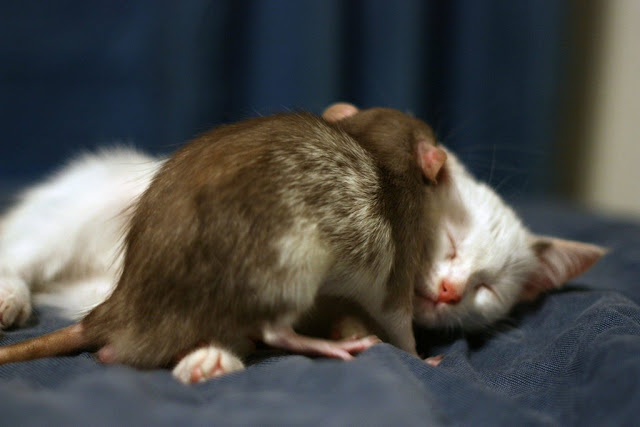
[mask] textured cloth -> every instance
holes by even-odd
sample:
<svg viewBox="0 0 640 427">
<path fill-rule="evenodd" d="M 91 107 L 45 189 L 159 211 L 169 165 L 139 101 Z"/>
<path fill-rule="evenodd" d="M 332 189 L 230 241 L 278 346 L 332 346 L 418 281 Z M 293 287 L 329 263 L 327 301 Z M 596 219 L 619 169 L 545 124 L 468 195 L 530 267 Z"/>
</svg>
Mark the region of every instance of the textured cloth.
<svg viewBox="0 0 640 427">
<path fill-rule="evenodd" d="M 268 357 L 249 366 L 247 370 L 194 386 L 183 386 L 172 379 L 168 371 L 139 371 L 121 366 L 101 366 L 88 354 L 0 366 L 0 410 L 4 424 L 68 425 L 73 424 L 110 425 L 120 424 L 141 425 L 243 424 L 368 425 L 636 425 L 640 416 L 640 251 L 640 224 L 590 215 L 548 203 L 530 202 L 517 205 L 526 222 L 536 231 L 603 244 L 612 250 L 599 264 L 582 277 L 533 304 L 517 307 L 508 320 L 495 326 L 490 332 L 466 337 L 453 333 L 436 336 L 418 330 L 419 345 L 431 354 L 446 354 L 438 368 L 429 365 L 387 344 L 378 345 L 349 362 L 293 356 Z M 49 310 L 40 309 L 26 328 L 4 333 L 2 345 L 40 334 L 67 324 Z"/>
</svg>

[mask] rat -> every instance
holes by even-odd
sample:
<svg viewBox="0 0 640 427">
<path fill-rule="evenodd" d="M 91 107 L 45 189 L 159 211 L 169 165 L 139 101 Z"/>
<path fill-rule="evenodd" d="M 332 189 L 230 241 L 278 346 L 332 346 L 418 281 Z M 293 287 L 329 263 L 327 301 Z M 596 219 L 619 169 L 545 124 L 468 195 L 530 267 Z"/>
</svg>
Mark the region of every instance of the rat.
<svg viewBox="0 0 640 427">
<path fill-rule="evenodd" d="M 291 326 L 311 306 L 318 295 L 354 296 L 385 330 L 389 342 L 416 355 L 411 325 L 414 282 L 430 262 L 439 217 L 437 180 L 447 155 L 438 145 L 429 125 L 396 110 L 375 108 L 358 112 L 333 123 L 302 112 L 255 118 L 217 128 L 185 145 L 164 163 L 136 205 L 127 230 L 122 273 L 112 294 L 77 324 L 45 336 L 0 349 L 1 363 L 95 348 L 101 361 L 123 363 L 144 369 L 168 366 L 187 351 L 197 355 L 203 342 L 215 353 L 209 366 L 190 366 L 192 376 L 213 376 L 241 365 L 240 359 L 249 341 L 258 339 L 270 345 L 296 351 L 347 359 L 378 341 L 368 338 L 337 342 L 298 335 Z"/>
</svg>

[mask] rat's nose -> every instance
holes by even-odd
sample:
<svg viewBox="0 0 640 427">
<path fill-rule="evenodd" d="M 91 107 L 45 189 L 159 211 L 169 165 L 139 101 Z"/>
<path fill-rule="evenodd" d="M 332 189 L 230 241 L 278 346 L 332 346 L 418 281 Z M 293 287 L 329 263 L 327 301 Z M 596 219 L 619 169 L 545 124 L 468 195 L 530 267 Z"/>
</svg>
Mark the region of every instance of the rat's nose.
<svg viewBox="0 0 640 427">
<path fill-rule="evenodd" d="M 454 304 L 458 303 L 461 299 L 461 297 L 456 289 L 455 284 L 444 279 L 440 282 L 440 289 L 438 297 L 436 302 L 443 302 L 449 304 Z"/>
</svg>

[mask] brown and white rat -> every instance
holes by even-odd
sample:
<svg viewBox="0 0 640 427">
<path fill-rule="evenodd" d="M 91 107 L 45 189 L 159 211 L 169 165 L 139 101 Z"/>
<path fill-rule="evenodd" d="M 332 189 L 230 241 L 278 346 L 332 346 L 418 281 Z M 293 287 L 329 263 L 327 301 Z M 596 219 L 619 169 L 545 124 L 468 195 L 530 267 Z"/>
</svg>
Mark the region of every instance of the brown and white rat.
<svg viewBox="0 0 640 427">
<path fill-rule="evenodd" d="M 394 110 L 377 108 L 362 111 L 333 124 L 309 114 L 282 114 L 221 126 L 185 145 L 165 163 L 137 204 L 126 236 L 123 272 L 110 298 L 91 311 L 80 323 L 52 334 L 0 349 L 0 362 L 4 363 L 70 352 L 85 348 L 100 348 L 100 360 L 148 368 L 168 366 L 183 354 L 205 343 L 225 353 L 216 359 L 219 365 L 224 356 L 235 367 L 247 342 L 255 339 L 290 350 L 346 358 L 376 342 L 366 339 L 336 342 L 300 336 L 290 326 L 313 305 L 317 295 L 333 295 L 356 298 L 383 329 L 390 343 L 415 354 L 415 342 L 411 329 L 414 282 L 428 267 L 439 217 L 437 177 L 446 158 L 427 124 Z"/>
</svg>

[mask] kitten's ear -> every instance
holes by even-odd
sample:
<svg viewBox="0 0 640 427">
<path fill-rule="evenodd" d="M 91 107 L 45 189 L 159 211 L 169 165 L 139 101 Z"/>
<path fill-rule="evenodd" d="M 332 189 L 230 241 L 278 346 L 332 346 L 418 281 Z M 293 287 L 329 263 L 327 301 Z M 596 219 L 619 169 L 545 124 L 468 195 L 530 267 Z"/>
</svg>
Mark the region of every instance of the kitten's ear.
<svg viewBox="0 0 640 427">
<path fill-rule="evenodd" d="M 606 248 L 581 242 L 566 240 L 550 237 L 533 236 L 531 240 L 531 246 L 538 261 L 538 266 L 526 281 L 520 296 L 520 300 L 529 301 L 535 299 L 539 294 L 561 286 L 566 282 L 584 272 L 594 264 L 607 252 Z"/>
<path fill-rule="evenodd" d="M 333 123 L 354 115 L 359 112 L 358 108 L 351 104 L 347 103 L 335 103 L 330 106 L 323 112 L 322 117 L 327 121 Z"/>
</svg>

